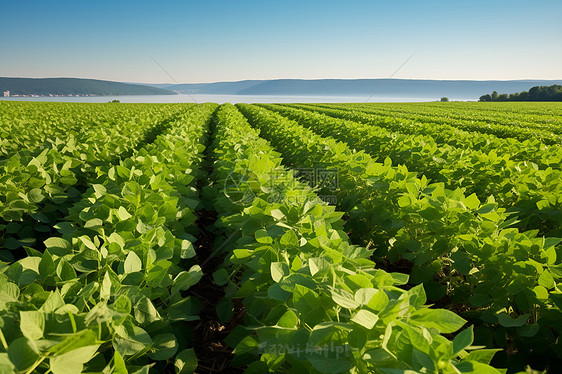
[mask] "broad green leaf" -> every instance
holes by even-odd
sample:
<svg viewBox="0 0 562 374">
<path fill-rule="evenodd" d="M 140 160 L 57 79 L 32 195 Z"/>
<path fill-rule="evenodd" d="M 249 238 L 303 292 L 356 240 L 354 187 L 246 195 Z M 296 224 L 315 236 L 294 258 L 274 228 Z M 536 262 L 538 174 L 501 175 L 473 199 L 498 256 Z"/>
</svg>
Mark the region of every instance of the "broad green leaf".
<svg viewBox="0 0 562 374">
<path fill-rule="evenodd" d="M 223 268 L 221 268 L 212 274 L 214 282 L 219 286 L 223 286 L 227 284 L 229 281 L 229 274 L 227 270 Z"/>
<path fill-rule="evenodd" d="M 34 342 L 24 337 L 21 337 L 12 342 L 7 349 L 7 353 L 11 361 L 16 368 L 20 371 L 26 370 L 31 367 L 39 358 L 39 352 Z"/>
<path fill-rule="evenodd" d="M 356 309 L 360 304 L 355 300 L 354 295 L 344 290 L 340 289 L 332 289 L 331 291 L 332 299 L 335 303 L 345 308 L 352 309 Z"/>
<path fill-rule="evenodd" d="M 142 261 L 134 251 L 130 251 L 127 256 L 124 263 L 124 270 L 125 274 L 131 273 L 134 272 L 138 272 L 142 270 Z"/>
<path fill-rule="evenodd" d="M 469 196 L 465 198 L 464 203 L 467 208 L 473 210 L 477 209 L 480 205 L 480 201 L 475 193 L 474 193 Z"/>
<path fill-rule="evenodd" d="M 280 282 L 282 278 L 290 274 L 290 270 L 287 264 L 279 262 L 272 262 L 270 266 L 271 274 L 272 278 L 276 283 Z"/>
<path fill-rule="evenodd" d="M 443 309 L 434 309 L 424 308 L 415 312 L 411 317 L 411 321 L 421 326 L 428 328 L 434 328 L 443 333 L 452 333 L 460 329 L 467 321 L 450 311 Z"/>
<path fill-rule="evenodd" d="M 260 229 L 255 232 L 255 237 L 257 242 L 266 244 L 270 244 L 273 243 L 273 239 L 268 233 L 266 230 Z"/>
<path fill-rule="evenodd" d="M 165 360 L 174 356 L 178 348 L 178 344 L 176 338 L 173 334 L 166 333 L 158 335 L 154 338 L 154 344 L 153 342 L 154 351 L 151 353 L 149 353 L 149 357 L 154 360 Z"/>
<path fill-rule="evenodd" d="M 498 321 L 502 326 L 507 327 L 519 327 L 525 325 L 530 315 L 528 314 L 524 314 L 516 318 L 515 319 L 504 313 L 502 313 L 498 315 Z"/>
<path fill-rule="evenodd" d="M 117 336 L 113 339 L 112 343 L 115 350 L 123 356 L 133 355 L 144 350 L 148 350 L 152 344 L 152 340 L 146 331 L 137 326 L 131 326 L 126 323 L 116 327 Z"/>
<path fill-rule="evenodd" d="M 460 332 L 453 340 L 453 355 L 456 355 L 466 348 L 472 344 L 474 339 L 473 328 L 471 325 L 470 327 Z"/>
<path fill-rule="evenodd" d="M 474 361 L 463 360 L 461 363 L 455 364 L 455 367 L 463 374 L 501 374 L 500 371 L 488 365 Z"/>
<path fill-rule="evenodd" d="M 115 350 L 113 360 L 114 358 L 114 366 L 112 374 L 128 374 L 128 371 L 125 362 L 123 358 L 119 353 L 120 352 L 116 351 Z"/>
<path fill-rule="evenodd" d="M 109 272 L 105 272 L 100 290 L 100 300 L 105 301 L 109 300 L 109 299 L 111 295 L 111 291 L 112 285 L 110 277 Z"/>
<path fill-rule="evenodd" d="M 66 353 L 60 355 L 54 356 L 49 359 L 49 366 L 53 374 L 79 374 L 82 372 L 83 366 L 86 363 L 92 358 L 98 349 L 100 345 L 91 345 L 74 349 Z"/>
<path fill-rule="evenodd" d="M 189 374 L 194 372 L 198 365 L 198 361 L 193 349 L 186 349 L 177 354 L 174 364 L 176 374 Z"/>
<path fill-rule="evenodd" d="M 198 265 L 193 265 L 189 271 L 183 271 L 177 275 L 173 282 L 172 291 L 172 295 L 177 293 L 181 290 L 186 290 L 199 282 L 203 275 L 202 268 Z"/>
<path fill-rule="evenodd" d="M 118 210 L 118 216 L 120 220 L 124 221 L 132 217 L 132 216 L 122 205 Z"/>
<path fill-rule="evenodd" d="M 298 322 L 298 317 L 293 311 L 289 310 L 288 311 L 284 313 L 278 321 L 277 324 L 278 326 L 286 328 L 294 328 L 296 327 Z"/>
<path fill-rule="evenodd" d="M 38 311 L 20 311 L 20 327 L 22 332 L 24 336 L 31 340 L 38 340 L 42 338 L 45 326 L 45 318 L 43 313 Z"/>
<path fill-rule="evenodd" d="M 357 312 L 356 315 L 351 318 L 351 322 L 352 321 L 370 330 L 374 327 L 377 322 L 379 318 L 377 315 L 367 310 L 362 309 Z"/>
<path fill-rule="evenodd" d="M 146 297 L 142 297 L 134 306 L 134 315 L 136 320 L 141 324 L 149 323 L 162 319 L 159 313 L 151 301 L 151 300 Z"/>
<path fill-rule="evenodd" d="M 51 237 L 44 241 L 44 246 L 48 249 L 50 253 L 60 256 L 64 256 L 72 251 L 72 245 L 66 240 L 62 238 L 56 237 Z"/>
<path fill-rule="evenodd" d="M 379 292 L 379 290 L 374 288 L 361 288 L 355 292 L 354 298 L 356 302 L 362 305 L 367 305 L 373 297 L 373 296 Z"/>
<path fill-rule="evenodd" d="M 11 360 L 10 359 L 7 353 L 0 353 L 0 374 L 13 374 L 15 371 L 15 367 Z"/>
</svg>

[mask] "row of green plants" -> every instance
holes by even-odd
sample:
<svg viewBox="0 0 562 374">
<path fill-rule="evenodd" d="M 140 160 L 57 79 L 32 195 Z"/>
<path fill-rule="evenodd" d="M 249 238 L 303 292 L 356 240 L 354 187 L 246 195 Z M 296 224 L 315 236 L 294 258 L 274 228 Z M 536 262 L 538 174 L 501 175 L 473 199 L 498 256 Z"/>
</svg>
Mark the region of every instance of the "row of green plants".
<svg viewBox="0 0 562 374">
<path fill-rule="evenodd" d="M 424 177 L 419 178 L 403 165 L 393 166 L 390 158 L 379 164 L 363 151 L 352 151 L 345 143 L 321 136 L 280 115 L 260 107 L 244 104 L 237 105 L 253 126 L 283 154 L 284 159 L 296 167 L 338 169 L 339 176 L 338 207 L 349 214 L 345 230 L 351 232 L 353 240 L 374 247 L 374 258 L 381 264 L 388 263 L 390 268 L 402 265 L 411 271 L 410 284 L 423 284 L 430 298 L 451 309 L 463 311 L 463 315 L 477 323 L 488 347 L 501 347 L 512 361 L 508 365 L 517 365 L 523 362 L 538 362 L 538 366 L 558 361 L 561 356 L 558 335 L 562 331 L 560 307 L 560 239 L 539 237 L 536 231 L 521 232 L 512 226 L 517 220 L 499 207 L 492 196 L 482 201 L 475 194 L 465 195 L 460 189 L 450 190 L 441 183 L 431 183 Z"/>
<path fill-rule="evenodd" d="M 97 137 L 102 141 L 104 134 L 109 133 L 115 137 L 120 138 L 126 142 L 130 131 L 159 123 L 170 117 L 173 112 L 181 110 L 182 105 L 140 104 L 115 105 L 86 103 L 63 103 L 11 102 L 7 101 L 1 103 L 0 117 L 0 164 L 15 153 L 23 151 L 27 153 L 38 154 L 42 149 L 51 148 L 69 142 L 77 144 L 88 142 Z M 119 127 L 121 131 L 114 132 L 113 127 Z M 115 142 L 115 146 L 119 147 L 120 142 Z"/>
<path fill-rule="evenodd" d="M 420 172 L 418 176 L 424 175 L 433 182 L 443 182 L 448 189 L 464 188 L 466 195 L 474 193 L 482 200 L 493 194 L 498 205 L 517 215 L 519 221 L 517 227 L 523 230 L 539 229 L 541 234 L 552 236 L 562 236 L 562 171 L 550 169 L 538 170 L 523 162 L 510 160 L 509 155 L 498 155 L 494 152 L 487 153 L 464 148 L 460 149 L 446 144 L 436 144 L 431 137 L 426 136 L 395 133 L 385 129 L 360 123 L 333 118 L 322 114 L 279 105 L 261 105 L 301 124 L 323 136 L 346 142 L 350 147 L 367 151 L 377 162 L 383 162 L 388 156 L 394 164 L 404 164 L 411 170 Z"/>
<path fill-rule="evenodd" d="M 64 374 L 93 373 L 135 373 L 164 372 L 191 373 L 198 365 L 191 343 L 192 334 L 185 321 L 198 320 L 199 302 L 183 293 L 202 279 L 202 269 L 192 260 L 196 253 L 193 245 L 197 231 L 195 210 L 200 202 L 195 182 L 205 174 L 199 170 L 215 103 L 191 107 L 172 123 L 169 130 L 118 164 L 99 165 L 96 169 L 97 177 L 83 194 L 81 199 L 68 210 L 68 215 L 55 226 L 58 232 L 44 241 L 44 252 L 26 246 L 27 256 L 15 262 L 0 262 L 0 373 L 41 373 Z"/>
<path fill-rule="evenodd" d="M 543 128 L 537 125 L 517 126 L 512 123 L 508 124 L 494 123 L 486 120 L 482 121 L 464 118 L 464 116 L 459 116 L 453 119 L 437 114 L 432 114 L 426 115 L 419 113 L 412 113 L 392 111 L 380 111 L 370 106 L 357 106 L 350 104 L 354 109 L 368 113 L 390 115 L 401 120 L 414 121 L 418 123 L 447 125 L 464 130 L 472 131 L 485 134 L 491 134 L 503 138 L 512 138 L 520 140 L 533 139 L 538 139 L 547 144 L 558 144 L 562 143 L 562 135 L 553 132 L 551 128 Z"/>
<path fill-rule="evenodd" d="M 560 146 L 547 145 L 538 139 L 521 140 L 510 138 L 500 138 L 493 135 L 463 130 L 447 124 L 421 123 L 411 120 L 400 119 L 387 114 L 383 115 L 377 115 L 355 110 L 351 108 L 329 107 L 325 105 L 307 105 L 291 105 L 298 108 L 316 112 L 340 119 L 349 120 L 387 129 L 399 133 L 428 136 L 432 137 L 437 144 L 447 144 L 462 149 L 478 150 L 485 153 L 494 152 L 500 155 L 508 154 L 512 160 L 535 163 L 539 169 L 550 167 L 560 170 L 562 165 L 562 150 Z"/>
<path fill-rule="evenodd" d="M 99 169 L 129 156 L 137 149 L 150 142 L 170 125 L 177 117 L 190 108 L 177 106 L 151 108 L 151 106 L 127 107 L 128 116 L 115 118 L 113 110 L 106 110 L 92 104 L 86 107 L 52 106 L 39 103 L 37 110 L 46 109 L 46 123 L 35 123 L 35 127 L 48 127 L 60 120 L 62 124 L 68 123 L 64 116 L 66 107 L 71 111 L 70 120 L 83 115 L 84 128 L 75 134 L 71 129 L 66 133 L 62 130 L 40 147 L 34 147 L 30 144 L 20 146 L 16 153 L 0 161 L 0 246 L 5 249 L 0 251 L 0 258 L 11 261 L 25 254 L 20 250 L 24 246 L 38 245 L 55 231 L 54 227 L 61 218 L 67 215 L 68 208 L 78 201 L 90 183 L 99 176 Z M 11 138 L 18 138 L 18 129 L 12 129 Z M 49 108 L 54 110 L 53 117 L 49 117 Z M 86 123 L 92 114 L 94 123 Z M 30 116 L 30 121 L 36 121 L 37 117 Z M 15 106 L 12 111 L 19 107 Z"/>
<path fill-rule="evenodd" d="M 493 114 L 497 112 L 507 115 L 526 116 L 540 116 L 546 120 L 555 119 L 559 120 L 561 104 L 552 102 L 523 102 L 511 103 L 507 102 L 497 103 L 489 103 L 483 104 L 479 102 L 467 102 L 458 101 L 445 104 L 437 102 L 400 103 L 396 104 L 400 106 L 416 107 L 435 108 L 450 108 L 454 110 L 467 110 L 485 113 L 489 113 Z"/>
<path fill-rule="evenodd" d="M 409 277 L 401 273 L 389 273 L 377 268 L 370 259 L 371 251 L 351 244 L 345 232 L 341 213 L 321 201 L 309 186 L 295 180 L 291 171 L 285 169 L 279 154 L 251 128 L 245 118 L 234 106 L 227 104 L 219 108 L 213 145 L 215 206 L 220 217 L 215 227 L 225 238 L 217 242 L 216 252 L 226 256 L 225 262 L 214 275 L 215 281 L 225 285 L 226 300 L 242 299 L 246 312 L 244 324 L 230 334 L 226 342 L 236 347 L 233 365 L 248 365 L 247 373 L 281 372 L 290 373 L 396 373 L 419 372 L 462 373 L 501 373 L 488 364 L 497 350 L 476 349 L 473 345 L 473 329 L 469 326 L 448 340 L 443 334 L 457 333 L 467 322 L 449 310 L 428 307 L 423 285 L 404 290 Z M 218 314 L 228 318 L 229 304 L 219 307 Z"/>
<path fill-rule="evenodd" d="M 393 115 L 398 117 L 407 116 L 416 116 L 416 118 L 425 118 L 432 119 L 436 117 L 453 122 L 462 124 L 465 121 L 483 123 L 496 124 L 504 126 L 510 126 L 515 129 L 520 128 L 525 128 L 542 130 L 558 134 L 562 133 L 562 122 L 559 116 L 542 114 L 530 114 L 507 112 L 502 111 L 500 107 L 493 111 L 485 111 L 479 110 L 474 107 L 456 106 L 458 107 L 442 106 L 415 106 L 410 103 L 405 104 L 399 103 L 391 103 L 391 104 L 379 103 L 375 104 L 346 104 L 346 106 L 371 113 Z"/>
</svg>

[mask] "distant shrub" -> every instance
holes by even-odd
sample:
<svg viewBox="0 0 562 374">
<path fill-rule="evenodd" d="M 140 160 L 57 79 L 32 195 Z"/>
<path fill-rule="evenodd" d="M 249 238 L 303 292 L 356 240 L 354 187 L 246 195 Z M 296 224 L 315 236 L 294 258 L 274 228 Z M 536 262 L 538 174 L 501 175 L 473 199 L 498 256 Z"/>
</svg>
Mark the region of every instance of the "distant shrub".
<svg viewBox="0 0 562 374">
<path fill-rule="evenodd" d="M 442 102 L 448 102 L 449 100 L 449 98 L 447 97 L 443 97 L 439 100 Z"/>
</svg>

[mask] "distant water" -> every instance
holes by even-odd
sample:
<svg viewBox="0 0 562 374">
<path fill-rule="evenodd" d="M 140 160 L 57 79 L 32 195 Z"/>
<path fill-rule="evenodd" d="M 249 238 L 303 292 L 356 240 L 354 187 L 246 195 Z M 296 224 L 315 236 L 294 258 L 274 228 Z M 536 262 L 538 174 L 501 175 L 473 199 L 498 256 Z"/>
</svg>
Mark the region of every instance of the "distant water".
<svg viewBox="0 0 562 374">
<path fill-rule="evenodd" d="M 118 100 L 123 103 L 191 103 L 195 102 L 200 103 L 206 102 L 223 103 L 315 103 L 332 103 L 357 102 L 362 103 L 366 101 L 367 97 L 355 96 L 303 96 L 281 95 L 215 95 L 199 94 L 195 95 L 182 94 L 178 95 L 140 95 L 122 96 L 64 97 L 0 97 L 0 100 L 19 101 L 63 102 L 81 102 L 102 103 L 114 100 Z M 418 102 L 435 101 L 439 98 L 432 98 L 374 97 L 369 100 L 371 102 Z"/>
</svg>

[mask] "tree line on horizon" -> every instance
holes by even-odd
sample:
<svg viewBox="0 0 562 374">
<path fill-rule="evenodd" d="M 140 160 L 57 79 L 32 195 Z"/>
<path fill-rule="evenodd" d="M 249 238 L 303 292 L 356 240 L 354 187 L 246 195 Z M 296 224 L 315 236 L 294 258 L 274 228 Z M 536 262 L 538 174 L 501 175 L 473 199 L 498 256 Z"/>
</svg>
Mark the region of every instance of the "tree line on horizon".
<svg viewBox="0 0 562 374">
<path fill-rule="evenodd" d="M 550 86 L 537 86 L 533 87 L 528 91 L 524 91 L 519 93 L 507 94 L 498 94 L 497 90 L 490 94 L 483 95 L 479 99 L 480 102 L 506 101 L 562 101 L 562 85 L 554 85 Z"/>
</svg>

